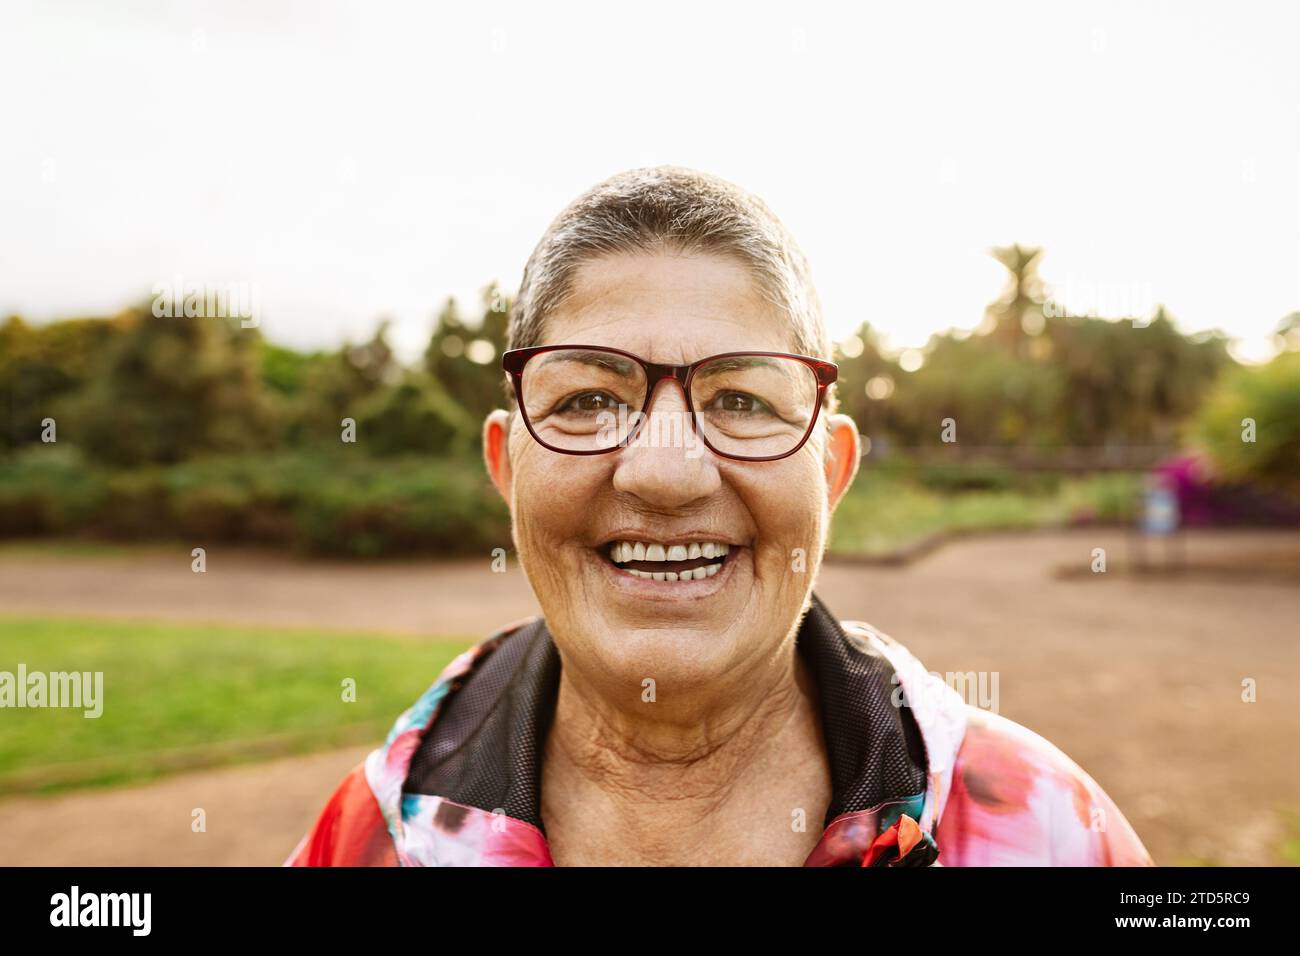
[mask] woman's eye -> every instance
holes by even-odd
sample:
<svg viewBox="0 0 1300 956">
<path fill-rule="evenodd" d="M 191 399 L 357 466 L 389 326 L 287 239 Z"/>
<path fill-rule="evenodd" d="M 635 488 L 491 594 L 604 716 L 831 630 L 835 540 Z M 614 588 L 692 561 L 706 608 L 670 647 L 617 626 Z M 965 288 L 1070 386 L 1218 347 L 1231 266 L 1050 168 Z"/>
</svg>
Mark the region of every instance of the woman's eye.
<svg viewBox="0 0 1300 956">
<path fill-rule="evenodd" d="M 728 392 L 720 394 L 716 400 L 718 409 L 725 412 L 738 413 L 750 413 L 771 411 L 762 401 L 747 393 L 735 392 Z"/>
<path fill-rule="evenodd" d="M 587 392 L 571 397 L 559 407 L 558 412 L 597 412 L 613 409 L 617 404 L 614 398 L 603 392 Z"/>
</svg>

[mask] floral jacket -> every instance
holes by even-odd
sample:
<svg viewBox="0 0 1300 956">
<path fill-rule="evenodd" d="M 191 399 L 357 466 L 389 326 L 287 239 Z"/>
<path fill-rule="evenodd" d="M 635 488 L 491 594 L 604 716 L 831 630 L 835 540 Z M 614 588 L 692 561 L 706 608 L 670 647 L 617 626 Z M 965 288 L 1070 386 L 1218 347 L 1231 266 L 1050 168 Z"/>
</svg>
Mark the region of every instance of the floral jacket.
<svg viewBox="0 0 1300 956">
<path fill-rule="evenodd" d="M 1095 866 L 1151 865 L 1152 861 L 1134 830 L 1096 782 L 1052 744 L 1016 723 L 970 706 L 937 676 L 929 674 L 904 647 L 862 622 L 836 620 L 814 593 L 796 643 L 817 682 L 832 779 L 832 800 L 807 866 L 1036 865 Z M 540 758 L 558 686 L 559 658 L 542 617 L 504 627 L 453 661 L 426 692 L 397 720 L 386 741 L 344 779 L 285 865 L 303 866 L 553 866 L 540 814 Z"/>
</svg>

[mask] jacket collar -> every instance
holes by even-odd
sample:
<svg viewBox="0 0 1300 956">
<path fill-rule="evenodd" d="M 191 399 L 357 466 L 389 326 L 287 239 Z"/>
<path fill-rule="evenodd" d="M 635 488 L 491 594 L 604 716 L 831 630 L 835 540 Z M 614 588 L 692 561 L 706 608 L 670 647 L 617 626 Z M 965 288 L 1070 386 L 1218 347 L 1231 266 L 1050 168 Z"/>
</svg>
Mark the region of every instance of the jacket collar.
<svg viewBox="0 0 1300 956">
<path fill-rule="evenodd" d="M 419 701 L 398 720 L 385 745 L 368 758 L 366 773 L 397 847 L 399 860 L 406 864 L 497 863 L 547 865 L 551 862 L 540 813 L 541 757 L 558 690 L 561 662 L 544 620 L 540 616 L 504 628 L 453 662 Z M 841 624 L 814 593 L 796 640 L 817 685 L 832 780 L 832 797 L 819 844 L 809 858 L 808 865 L 858 865 L 873 857 L 887 863 L 934 861 L 933 835 L 964 726 L 964 708 L 955 692 L 928 676 L 903 648 L 859 621 Z M 909 706 L 897 706 L 901 684 Z"/>
</svg>

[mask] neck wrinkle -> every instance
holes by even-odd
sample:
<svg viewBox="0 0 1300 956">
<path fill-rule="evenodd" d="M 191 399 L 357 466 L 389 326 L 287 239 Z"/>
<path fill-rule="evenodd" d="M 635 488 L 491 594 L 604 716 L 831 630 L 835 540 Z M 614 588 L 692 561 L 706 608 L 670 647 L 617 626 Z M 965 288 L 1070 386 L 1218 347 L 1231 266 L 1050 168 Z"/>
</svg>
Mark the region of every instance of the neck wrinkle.
<svg viewBox="0 0 1300 956">
<path fill-rule="evenodd" d="M 547 772 L 565 774 L 576 787 L 599 790 L 612 804 L 633 808 L 653 804 L 699 804 L 703 814 L 725 803 L 739 782 L 766 762 L 766 757 L 792 735 L 800 733 L 801 722 L 816 719 L 815 689 L 802 660 L 791 649 L 788 665 L 775 674 L 772 684 L 730 705 L 726 712 L 706 719 L 697 735 L 683 736 L 678 725 L 639 725 L 623 711 L 605 705 L 597 695 L 585 694 L 562 674 L 554 720 L 546 747 Z"/>
</svg>

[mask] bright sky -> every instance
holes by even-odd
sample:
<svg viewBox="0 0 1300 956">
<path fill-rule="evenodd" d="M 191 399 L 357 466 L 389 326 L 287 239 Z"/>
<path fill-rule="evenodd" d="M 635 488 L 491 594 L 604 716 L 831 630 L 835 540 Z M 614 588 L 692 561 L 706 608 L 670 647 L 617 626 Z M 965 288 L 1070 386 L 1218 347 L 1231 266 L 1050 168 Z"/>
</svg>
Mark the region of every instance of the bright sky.
<svg viewBox="0 0 1300 956">
<path fill-rule="evenodd" d="M 528 254 L 551 218 L 582 190 L 620 169 L 666 162 L 717 172 L 765 198 L 808 253 L 835 336 L 870 320 L 894 349 L 922 345 L 933 330 L 975 326 L 1003 279 L 987 248 L 1013 242 L 1045 246 L 1042 273 L 1071 310 L 1146 313 L 1163 301 L 1187 331 L 1219 326 L 1240 339 L 1240 355 L 1267 357 L 1271 329 L 1300 303 L 1300 5 L 1257 3 L 782 3 L 339 3 L 257 0 L 205 3 L 4 2 L 0 26 L 0 310 L 39 319 L 110 312 L 171 280 L 247 283 L 257 290 L 267 336 L 301 346 L 367 336 L 380 314 L 394 317 L 394 342 L 408 356 L 422 349 L 444 296 L 472 299 L 493 278 L 513 292 Z"/>
</svg>

